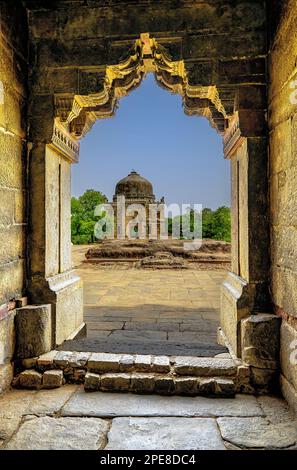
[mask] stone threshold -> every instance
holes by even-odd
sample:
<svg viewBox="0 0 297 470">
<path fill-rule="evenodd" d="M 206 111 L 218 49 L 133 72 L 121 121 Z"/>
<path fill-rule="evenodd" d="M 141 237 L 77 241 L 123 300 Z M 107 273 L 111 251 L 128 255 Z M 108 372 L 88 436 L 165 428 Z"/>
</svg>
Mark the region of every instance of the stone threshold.
<svg viewBox="0 0 297 470">
<path fill-rule="evenodd" d="M 59 387 L 66 383 L 79 384 L 84 384 L 85 391 L 125 392 L 144 393 L 155 393 L 163 395 L 209 396 L 220 397 L 232 397 L 237 393 L 255 393 L 250 384 L 250 378 L 249 367 L 242 364 L 238 361 L 233 360 L 227 352 L 214 357 L 168 356 L 98 353 L 53 350 L 36 358 L 25 359 L 15 364 L 16 375 L 12 385 L 17 388 L 38 389 L 43 388 L 47 389 Z"/>
</svg>

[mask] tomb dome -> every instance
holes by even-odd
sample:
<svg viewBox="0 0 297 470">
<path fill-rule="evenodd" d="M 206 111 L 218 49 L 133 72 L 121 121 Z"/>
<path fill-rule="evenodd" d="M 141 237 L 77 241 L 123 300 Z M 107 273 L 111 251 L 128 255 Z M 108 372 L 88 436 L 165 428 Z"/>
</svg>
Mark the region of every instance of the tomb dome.
<svg viewBox="0 0 297 470">
<path fill-rule="evenodd" d="M 114 199 L 121 195 L 125 196 L 126 199 L 141 200 L 154 201 L 153 187 L 150 181 L 149 181 L 134 170 L 132 170 L 126 177 L 122 179 L 116 184 L 115 193 Z"/>
</svg>

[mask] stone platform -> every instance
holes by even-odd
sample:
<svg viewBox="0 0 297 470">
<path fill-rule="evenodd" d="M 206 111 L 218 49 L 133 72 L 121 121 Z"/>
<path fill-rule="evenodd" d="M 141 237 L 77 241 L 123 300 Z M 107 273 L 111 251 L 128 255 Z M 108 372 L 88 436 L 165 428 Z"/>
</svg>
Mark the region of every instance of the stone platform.
<svg viewBox="0 0 297 470">
<path fill-rule="evenodd" d="M 79 450 L 96 450 L 100 449 L 117 450 L 152 450 L 156 449 L 173 450 L 207 450 L 276 449 L 296 449 L 297 441 L 297 424 L 283 399 L 265 396 L 257 398 L 252 396 L 238 395 L 232 399 L 214 399 L 202 397 L 173 397 L 95 392 L 87 394 L 78 385 L 68 385 L 59 389 L 35 391 L 16 390 L 8 392 L 0 397 L 0 448 L 11 450 Z"/>
</svg>

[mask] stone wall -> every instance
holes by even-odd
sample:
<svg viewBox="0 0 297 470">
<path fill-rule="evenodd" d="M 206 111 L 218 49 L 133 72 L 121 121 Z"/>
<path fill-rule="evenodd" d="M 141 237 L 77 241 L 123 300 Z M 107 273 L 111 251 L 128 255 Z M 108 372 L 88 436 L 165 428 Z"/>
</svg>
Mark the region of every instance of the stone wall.
<svg viewBox="0 0 297 470">
<path fill-rule="evenodd" d="M 25 267 L 25 207 L 26 193 L 25 189 L 26 157 L 25 141 L 26 131 L 26 94 L 27 60 L 27 24 L 26 13 L 19 2 L 2 1 L 0 7 L 0 169 L 0 297 L 0 392 L 10 383 L 12 371 L 10 362 L 14 349 L 14 323 L 15 303 L 11 301 L 21 296 L 24 287 Z"/>
<path fill-rule="evenodd" d="M 270 143 L 270 190 L 271 244 L 271 286 L 272 296 L 276 312 L 283 318 L 281 330 L 281 349 L 282 387 L 287 399 L 297 407 L 297 274 L 297 213 L 296 209 L 297 199 L 297 74 L 296 60 L 297 40 L 296 32 L 297 24 L 297 0 L 288 0 L 283 2 L 282 10 L 276 1 L 275 16 L 271 25 L 271 39 L 269 59 L 269 72 L 270 76 L 269 91 L 269 121 Z"/>
</svg>

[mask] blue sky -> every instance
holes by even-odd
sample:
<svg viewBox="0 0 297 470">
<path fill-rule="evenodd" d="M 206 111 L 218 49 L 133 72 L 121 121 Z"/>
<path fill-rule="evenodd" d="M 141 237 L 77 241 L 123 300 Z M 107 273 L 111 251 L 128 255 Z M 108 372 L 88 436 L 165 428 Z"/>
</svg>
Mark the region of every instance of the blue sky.
<svg viewBox="0 0 297 470">
<path fill-rule="evenodd" d="M 113 118 L 97 121 L 87 136 L 81 142 L 80 163 L 72 166 L 72 195 L 79 196 L 87 189 L 101 190 L 111 201 L 117 181 L 124 177 L 133 169 L 151 181 L 157 198 L 164 196 L 166 203 L 194 203 L 214 209 L 222 205 L 230 205 L 230 163 L 223 158 L 222 140 L 206 119 L 195 116 L 191 117 L 184 115 L 181 96 L 171 94 L 157 85 L 152 74 L 149 74 L 139 88 L 120 100 L 118 110 Z"/>
</svg>

